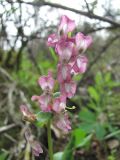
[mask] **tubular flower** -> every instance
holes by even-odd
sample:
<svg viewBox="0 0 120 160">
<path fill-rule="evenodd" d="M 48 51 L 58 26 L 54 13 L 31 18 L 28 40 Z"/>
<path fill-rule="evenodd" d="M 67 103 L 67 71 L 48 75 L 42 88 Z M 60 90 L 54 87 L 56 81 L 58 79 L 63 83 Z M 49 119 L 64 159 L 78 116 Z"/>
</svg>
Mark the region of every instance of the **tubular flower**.
<svg viewBox="0 0 120 160">
<path fill-rule="evenodd" d="M 38 83 L 42 89 L 44 91 L 49 90 L 47 91 L 52 91 L 54 87 L 54 79 L 52 78 L 52 74 L 50 71 L 47 76 L 41 76 L 38 81 Z"/>
<path fill-rule="evenodd" d="M 58 73 L 57 78 L 60 83 L 64 82 L 65 81 L 69 81 L 71 78 L 71 66 L 69 64 L 65 64 L 59 63 L 58 66 Z"/>
<path fill-rule="evenodd" d="M 78 56 L 76 59 L 74 64 L 72 68 L 73 73 L 84 73 L 86 71 L 87 67 L 88 59 L 84 56 Z"/>
<path fill-rule="evenodd" d="M 38 143 L 35 139 L 34 141 L 34 137 L 31 133 L 30 130 L 27 129 L 25 133 L 25 137 L 27 141 L 30 145 L 32 149 L 32 151 L 35 156 L 39 156 L 39 154 L 43 153 L 43 151 L 40 144 L 39 145 L 39 141 Z"/>
<path fill-rule="evenodd" d="M 76 83 L 75 82 L 71 80 L 72 81 L 65 82 L 61 84 L 61 86 L 60 91 L 61 89 L 61 94 L 65 94 L 66 97 L 71 98 L 75 95 L 76 89 Z"/>
<path fill-rule="evenodd" d="M 79 50 L 80 53 L 84 53 L 88 47 L 92 44 L 92 40 L 91 36 L 86 36 L 82 33 L 77 33 L 75 37 L 75 42 L 77 50 Z"/>
<path fill-rule="evenodd" d="M 68 62 L 70 59 L 72 55 L 74 46 L 74 43 L 70 42 L 60 41 L 62 42 L 57 43 L 56 48 L 55 47 L 57 54 L 58 52 L 59 58 L 59 60 L 63 62 L 63 61 Z"/>
<path fill-rule="evenodd" d="M 53 91 L 55 81 L 54 80 L 52 77 L 52 73 L 50 71 L 47 76 L 43 76 L 39 78 L 38 82 L 43 91 L 43 94 L 39 96 L 36 95 L 32 96 L 31 100 L 33 101 L 37 101 L 39 105 L 41 110 L 44 112 L 50 112 L 52 109 L 51 103 L 52 99 L 52 89 Z"/>
<path fill-rule="evenodd" d="M 53 110 L 54 111 L 58 113 L 59 113 L 64 110 L 65 110 L 66 104 L 66 98 L 63 94 L 63 97 L 61 94 L 61 96 L 54 99 L 52 108 Z"/>
<path fill-rule="evenodd" d="M 55 120 L 56 122 L 56 124 L 57 128 L 58 128 L 65 133 L 68 133 L 71 129 L 71 124 L 69 120 L 68 114 L 66 113 L 62 114 L 64 113 L 62 113 L 58 115 Z"/>
<path fill-rule="evenodd" d="M 58 42 L 59 42 L 60 38 L 57 34 L 53 33 L 54 34 L 50 34 L 48 37 L 47 44 L 49 47 L 55 47 Z"/>
<path fill-rule="evenodd" d="M 23 115 L 24 120 L 31 121 L 29 122 L 34 122 L 36 120 L 36 116 L 31 112 L 29 110 L 27 106 L 26 105 L 22 105 L 21 104 L 20 109 Z"/>
<path fill-rule="evenodd" d="M 51 104 L 51 95 L 48 93 L 44 93 L 40 96 L 37 96 L 35 95 L 31 97 L 32 102 L 33 101 L 37 101 L 41 110 L 44 112 L 50 112 L 52 108 L 51 107 L 50 102 Z"/>
<path fill-rule="evenodd" d="M 51 105 L 51 95 L 47 94 L 42 94 L 39 98 L 38 102 L 42 111 L 46 112 L 50 112 L 52 108 Z"/>
<path fill-rule="evenodd" d="M 58 27 L 58 32 L 61 33 L 66 34 L 73 31 L 75 28 L 75 21 L 68 18 L 67 16 L 63 15 L 61 18 L 60 23 Z"/>
</svg>

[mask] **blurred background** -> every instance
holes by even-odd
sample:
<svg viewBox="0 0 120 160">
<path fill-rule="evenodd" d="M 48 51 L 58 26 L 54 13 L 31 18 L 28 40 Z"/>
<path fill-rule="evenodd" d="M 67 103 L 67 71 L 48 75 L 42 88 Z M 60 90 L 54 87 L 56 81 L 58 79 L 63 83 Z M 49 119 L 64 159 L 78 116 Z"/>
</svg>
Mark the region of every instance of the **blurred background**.
<svg viewBox="0 0 120 160">
<path fill-rule="evenodd" d="M 54 146 L 54 150 L 57 154 L 57 159 L 64 149 L 67 159 L 65 160 L 120 160 L 120 0 L 47 0 L 0 0 L 0 160 L 35 160 L 35 157 L 32 155 L 30 147 L 26 142 L 24 136 L 24 130 L 29 124 L 22 120 L 22 118 L 19 107 L 23 103 L 28 105 L 35 113 L 39 110 L 36 104 L 31 102 L 31 96 L 37 94 L 38 96 L 41 92 L 40 88 L 37 84 L 37 79 L 42 75 L 47 73 L 49 69 L 56 73 L 56 69 L 57 61 L 55 53 L 47 47 L 46 42 L 49 34 L 57 31 L 57 26 L 62 15 L 66 15 L 71 19 L 75 20 L 77 28 L 74 33 L 81 32 L 92 36 L 93 40 L 93 44 L 89 50 L 85 53 L 88 58 L 89 56 L 89 65 L 86 73 L 75 77 L 75 81 L 77 82 L 77 92 L 74 98 L 73 98 L 67 102 L 70 107 L 75 106 L 75 110 L 69 110 L 72 123 L 72 132 L 67 136 L 62 134 L 52 125 L 52 133 Z M 37 128 L 30 124 L 36 139 L 40 140 L 45 152 L 36 159 L 47 160 L 48 156 L 47 152 L 46 129 Z"/>
</svg>

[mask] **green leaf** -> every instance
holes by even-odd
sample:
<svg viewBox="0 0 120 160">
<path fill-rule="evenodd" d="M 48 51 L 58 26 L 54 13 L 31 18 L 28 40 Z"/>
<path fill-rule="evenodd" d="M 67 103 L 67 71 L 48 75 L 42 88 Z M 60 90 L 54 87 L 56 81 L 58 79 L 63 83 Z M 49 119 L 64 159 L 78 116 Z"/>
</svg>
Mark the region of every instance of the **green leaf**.
<svg viewBox="0 0 120 160">
<path fill-rule="evenodd" d="M 105 74 L 105 82 L 108 83 L 111 81 L 111 73 L 109 72 Z"/>
<path fill-rule="evenodd" d="M 98 72 L 95 77 L 95 82 L 96 84 L 101 86 L 101 85 L 103 82 L 103 78 L 101 72 Z"/>
<path fill-rule="evenodd" d="M 86 108 L 85 108 L 81 110 L 79 114 L 79 117 L 81 121 L 85 122 L 92 123 L 96 122 L 96 115 L 90 111 Z"/>
<path fill-rule="evenodd" d="M 87 136 L 76 146 L 77 148 L 80 147 L 88 146 L 88 145 L 90 142 L 93 135 L 94 134 L 91 134 Z"/>
<path fill-rule="evenodd" d="M 56 92 L 53 94 L 54 98 L 55 98 L 60 96 L 60 92 Z"/>
<path fill-rule="evenodd" d="M 63 152 L 58 152 L 54 154 L 54 160 L 62 160 Z"/>
<path fill-rule="evenodd" d="M 56 64 L 57 62 L 57 57 L 55 52 L 53 48 L 51 47 L 49 47 L 50 52 L 55 62 Z"/>
<path fill-rule="evenodd" d="M 100 98 L 100 97 L 97 91 L 94 87 L 90 86 L 88 89 L 88 92 L 93 99 L 97 102 L 99 102 Z"/>
<path fill-rule="evenodd" d="M 83 130 L 79 128 L 74 130 L 73 131 L 72 133 L 75 138 L 75 147 L 79 146 L 79 144 L 83 142 L 83 141 L 86 136 L 86 132 Z"/>
<path fill-rule="evenodd" d="M 107 135 L 105 138 L 106 139 L 114 137 L 118 135 L 120 135 L 120 130 L 117 130 Z"/>
<path fill-rule="evenodd" d="M 48 112 L 40 112 L 36 114 L 37 120 L 35 123 L 37 127 L 38 126 L 41 127 L 45 125 L 46 123 L 47 125 L 48 119 L 49 121 L 52 117 L 52 113 Z"/>
<path fill-rule="evenodd" d="M 88 123 L 84 122 L 80 124 L 80 128 L 86 132 L 86 133 L 90 133 L 94 131 L 94 123 Z"/>
<path fill-rule="evenodd" d="M 62 160 L 74 160 L 73 154 L 73 150 L 71 149 L 67 150 L 66 150 L 63 155 L 62 158 Z"/>
<path fill-rule="evenodd" d="M 5 160 L 7 158 L 8 154 L 9 153 L 3 152 L 5 153 L 0 153 L 0 160 Z"/>
<path fill-rule="evenodd" d="M 75 138 L 76 137 L 72 136 L 66 148 L 65 149 L 64 154 L 63 152 L 62 160 L 74 160 L 73 157 L 73 150 L 75 146 Z"/>
<path fill-rule="evenodd" d="M 96 136 L 99 140 L 103 140 L 106 134 L 106 128 L 105 130 L 104 126 L 100 125 L 102 124 L 96 123 L 95 126 L 94 130 L 95 129 Z"/>
</svg>

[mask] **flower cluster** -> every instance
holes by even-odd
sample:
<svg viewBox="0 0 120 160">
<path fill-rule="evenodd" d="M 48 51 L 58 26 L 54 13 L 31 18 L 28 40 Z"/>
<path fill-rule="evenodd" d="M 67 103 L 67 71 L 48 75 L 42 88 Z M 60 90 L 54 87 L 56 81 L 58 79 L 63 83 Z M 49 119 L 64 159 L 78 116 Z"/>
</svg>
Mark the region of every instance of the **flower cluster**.
<svg viewBox="0 0 120 160">
<path fill-rule="evenodd" d="M 86 70 L 88 61 L 87 57 L 82 54 L 86 51 L 86 50 L 91 44 L 92 43 L 92 39 L 90 36 L 86 36 L 82 33 L 78 33 L 74 36 L 72 37 L 70 36 L 71 32 L 75 29 L 75 23 L 72 19 L 71 21 L 67 16 L 62 16 L 61 19 L 58 29 L 58 33 L 56 35 L 55 33 L 51 34 L 48 38 L 48 42 L 47 43 L 49 47 L 54 47 L 57 55 L 58 55 L 59 59 L 58 66 L 58 74 L 57 79 L 60 84 L 60 89 L 61 95 L 63 95 L 67 98 L 72 98 L 74 95 L 76 91 L 76 85 L 72 78 L 74 74 L 84 73 Z"/>
<path fill-rule="evenodd" d="M 47 44 L 49 47 L 53 47 L 59 60 L 58 63 L 57 68 L 57 72 L 56 81 L 53 77 L 52 73 L 49 71 L 48 75 L 44 76 L 41 76 L 38 81 L 38 83 L 41 88 L 43 92 L 42 95 L 38 96 L 36 95 L 32 96 L 31 100 L 33 101 L 37 101 L 42 112 L 52 112 L 53 114 L 53 118 L 55 121 L 56 127 L 62 130 L 67 134 L 70 129 L 71 131 L 71 126 L 67 112 L 65 112 L 66 104 L 66 100 L 67 98 L 71 98 L 75 95 L 76 89 L 76 84 L 73 80 L 73 76 L 77 74 L 81 74 L 85 72 L 87 67 L 88 60 L 84 53 L 91 44 L 92 43 L 92 39 L 90 36 L 86 36 L 82 33 L 78 33 L 74 36 L 72 38 L 71 34 L 75 28 L 75 22 L 64 15 L 64 16 L 61 17 L 60 24 L 58 25 L 58 29 L 57 33 L 54 33 L 48 36 Z M 36 119 L 35 115 L 30 112 L 27 108 L 27 106 L 23 106 L 22 105 L 21 110 L 24 116 L 27 120 L 32 121 Z M 58 82 L 60 90 L 59 95 L 58 97 L 54 97 L 54 87 L 56 82 Z M 41 153 L 41 149 L 39 153 L 39 151 L 35 151 L 34 153 L 37 152 L 37 156 Z M 31 143 L 30 138 L 27 138 Z"/>
</svg>

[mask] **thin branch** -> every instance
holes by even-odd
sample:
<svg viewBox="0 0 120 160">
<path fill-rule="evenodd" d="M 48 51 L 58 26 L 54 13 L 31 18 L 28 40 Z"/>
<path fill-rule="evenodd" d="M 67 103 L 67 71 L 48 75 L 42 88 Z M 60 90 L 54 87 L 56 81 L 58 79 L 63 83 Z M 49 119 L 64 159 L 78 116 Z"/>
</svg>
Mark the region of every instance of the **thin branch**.
<svg viewBox="0 0 120 160">
<path fill-rule="evenodd" d="M 39 7 L 44 6 L 50 6 L 54 8 L 60 8 L 66 10 L 68 10 L 74 12 L 78 14 L 80 14 L 87 17 L 91 19 L 95 19 L 105 22 L 112 24 L 110 25 L 119 26 L 120 28 L 120 23 L 118 23 L 108 18 L 100 16 L 90 12 L 80 11 L 82 10 L 76 10 L 76 9 L 61 5 L 56 3 L 52 3 L 43 1 L 35 2 L 29 2 L 19 1 L 19 3 L 22 3 L 30 5 Z"/>
<path fill-rule="evenodd" d="M 8 125 L 5 126 L 1 127 L 0 128 L 0 133 L 2 133 L 11 129 L 19 125 L 17 124 L 12 124 Z"/>
<path fill-rule="evenodd" d="M 85 3 L 89 13 L 90 11 L 91 13 L 88 2 L 86 1 L 88 0 L 84 0 Z"/>
<path fill-rule="evenodd" d="M 118 26 L 110 26 L 106 27 L 102 26 L 104 27 L 99 27 L 94 29 L 90 29 L 90 30 L 85 33 L 87 34 L 97 32 L 103 30 L 113 30 L 119 28 Z"/>
</svg>

